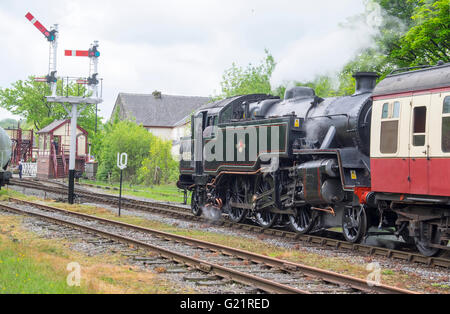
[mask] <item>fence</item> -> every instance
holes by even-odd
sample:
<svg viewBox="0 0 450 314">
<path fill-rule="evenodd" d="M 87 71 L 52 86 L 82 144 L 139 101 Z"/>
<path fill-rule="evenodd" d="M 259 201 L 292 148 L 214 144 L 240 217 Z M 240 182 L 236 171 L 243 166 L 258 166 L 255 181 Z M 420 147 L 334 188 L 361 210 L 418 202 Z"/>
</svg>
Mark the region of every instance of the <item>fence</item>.
<svg viewBox="0 0 450 314">
<path fill-rule="evenodd" d="M 22 169 L 22 174 L 23 176 L 32 177 L 36 177 L 37 173 L 37 163 L 22 163 L 23 168 Z"/>
</svg>

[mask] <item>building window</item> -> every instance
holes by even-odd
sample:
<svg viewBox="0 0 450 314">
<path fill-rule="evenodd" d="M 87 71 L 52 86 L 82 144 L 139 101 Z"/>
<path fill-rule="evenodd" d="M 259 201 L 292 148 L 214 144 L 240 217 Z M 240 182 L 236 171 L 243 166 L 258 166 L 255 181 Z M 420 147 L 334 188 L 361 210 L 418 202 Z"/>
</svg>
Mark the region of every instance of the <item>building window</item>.
<svg viewBox="0 0 450 314">
<path fill-rule="evenodd" d="M 413 129 L 413 145 L 416 146 L 425 146 L 426 140 L 426 122 L 427 108 L 424 106 L 420 107 L 415 107 L 414 110 L 413 115 L 414 113 L 413 122 L 414 120 Z"/>
<path fill-rule="evenodd" d="M 442 148 L 443 152 L 450 152 L 450 96 L 446 96 L 444 100 L 443 109 L 442 133 Z"/>
</svg>

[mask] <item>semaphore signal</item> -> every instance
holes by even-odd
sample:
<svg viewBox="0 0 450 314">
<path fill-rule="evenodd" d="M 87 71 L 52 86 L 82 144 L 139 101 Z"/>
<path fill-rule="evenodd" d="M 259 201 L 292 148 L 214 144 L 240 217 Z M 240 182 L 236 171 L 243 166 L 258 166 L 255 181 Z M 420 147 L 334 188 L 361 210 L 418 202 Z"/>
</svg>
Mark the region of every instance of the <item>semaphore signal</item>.
<svg viewBox="0 0 450 314">
<path fill-rule="evenodd" d="M 80 112 L 78 105 L 95 105 L 97 110 L 97 105 L 102 102 L 101 95 L 99 98 L 97 86 L 99 82 L 97 78 L 98 74 L 97 70 L 100 53 L 97 49 L 98 47 L 98 42 L 94 41 L 89 50 L 85 51 L 79 50 L 66 50 L 65 56 L 76 56 L 89 57 L 90 61 L 90 69 L 89 78 L 85 79 L 79 78 L 76 79 L 76 84 L 87 84 L 91 93 L 87 96 L 70 96 L 67 92 L 67 95 L 57 95 L 56 91 L 57 83 L 56 70 L 58 30 L 58 26 L 55 24 L 50 31 L 41 24 L 31 13 L 27 13 L 26 17 L 46 38 L 50 42 L 49 65 L 49 74 L 45 77 L 37 77 L 34 81 L 42 82 L 46 82 L 51 86 L 52 95 L 46 97 L 48 103 L 59 103 L 63 106 L 71 120 L 71 132 L 69 162 L 69 173 L 68 200 L 70 204 L 74 204 L 74 189 L 75 167 L 77 128 L 77 119 Z M 69 85 L 69 77 L 67 77 L 67 88 Z M 71 105 L 71 110 L 67 107 Z M 96 119 L 96 128 L 97 126 L 97 117 Z"/>
<path fill-rule="evenodd" d="M 81 84 L 86 84 L 89 86 L 89 90 L 94 96 L 98 96 L 97 87 L 99 82 L 97 77 L 98 75 L 98 58 L 100 57 L 100 53 L 98 50 L 99 44 L 98 46 L 98 41 L 94 41 L 89 50 L 65 50 L 65 56 L 82 57 L 87 57 L 90 59 L 89 76 L 86 83 L 76 83 Z"/>
<path fill-rule="evenodd" d="M 42 25 L 32 14 L 28 12 L 25 17 L 46 37 L 49 42 L 55 41 L 56 39 L 56 34 L 57 30 L 54 29 L 50 31 L 46 30 L 48 29 Z"/>
<path fill-rule="evenodd" d="M 39 22 L 32 14 L 28 12 L 25 16 L 46 38 L 50 44 L 49 55 L 49 65 L 48 74 L 45 78 L 45 81 L 41 78 L 35 78 L 35 81 L 41 82 L 46 82 L 50 85 L 52 96 L 56 96 L 57 78 L 56 74 L 57 72 L 57 50 L 58 28 L 57 24 L 51 27 L 50 31 Z"/>
</svg>

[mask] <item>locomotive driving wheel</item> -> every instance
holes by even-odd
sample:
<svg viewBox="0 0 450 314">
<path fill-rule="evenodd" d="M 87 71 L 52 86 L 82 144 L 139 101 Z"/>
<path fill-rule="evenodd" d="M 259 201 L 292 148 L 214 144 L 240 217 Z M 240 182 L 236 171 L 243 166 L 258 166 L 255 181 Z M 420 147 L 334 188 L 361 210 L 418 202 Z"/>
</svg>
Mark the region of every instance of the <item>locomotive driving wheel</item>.
<svg viewBox="0 0 450 314">
<path fill-rule="evenodd" d="M 293 231 L 301 234 L 305 234 L 310 232 L 315 225 L 316 220 L 312 211 L 309 206 L 303 206 L 296 209 L 296 215 L 289 215 L 289 228 Z"/>
<path fill-rule="evenodd" d="M 364 205 L 359 207 L 345 207 L 342 219 L 342 224 L 343 234 L 345 238 L 348 242 L 355 243 L 360 242 L 367 232 L 367 218 Z"/>
<path fill-rule="evenodd" d="M 245 196 L 245 189 L 244 180 L 237 178 L 231 182 L 229 192 L 230 193 L 229 200 L 227 203 L 228 213 L 231 221 L 239 223 L 243 221 L 247 217 L 248 209 L 240 208 L 231 206 L 231 203 L 243 204 L 246 203 Z"/>
<path fill-rule="evenodd" d="M 260 199 L 257 203 L 263 205 L 275 201 L 275 196 L 274 181 L 272 175 L 262 175 L 257 178 L 255 188 L 255 195 L 266 195 Z M 277 222 L 279 215 L 270 211 L 275 206 L 271 205 L 257 211 L 255 215 L 256 222 L 263 228 L 269 228 L 273 226 Z M 271 194 L 270 191 L 274 191 Z"/>
<path fill-rule="evenodd" d="M 191 209 L 192 213 L 196 216 L 201 216 L 202 212 L 202 204 L 200 194 L 196 188 L 194 191 L 193 189 L 191 200 Z"/>
</svg>

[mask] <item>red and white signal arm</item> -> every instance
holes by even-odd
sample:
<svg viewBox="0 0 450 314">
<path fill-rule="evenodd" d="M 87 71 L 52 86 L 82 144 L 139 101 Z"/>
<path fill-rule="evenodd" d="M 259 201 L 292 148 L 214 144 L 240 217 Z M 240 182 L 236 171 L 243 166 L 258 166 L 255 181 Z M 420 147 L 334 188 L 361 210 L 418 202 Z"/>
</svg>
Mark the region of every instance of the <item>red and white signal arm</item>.
<svg viewBox="0 0 450 314">
<path fill-rule="evenodd" d="M 83 57 L 88 57 L 89 55 L 89 51 L 85 50 L 65 50 L 65 56 Z"/>
<path fill-rule="evenodd" d="M 30 13 L 27 13 L 25 17 L 43 34 L 47 37 L 51 36 L 50 35 L 50 32 Z"/>
</svg>

